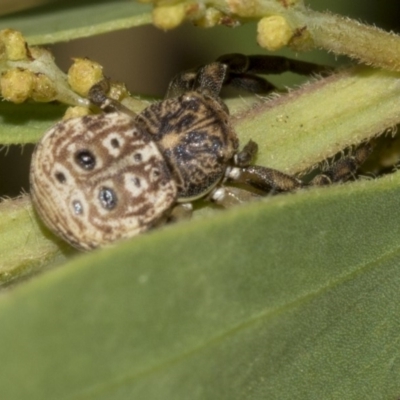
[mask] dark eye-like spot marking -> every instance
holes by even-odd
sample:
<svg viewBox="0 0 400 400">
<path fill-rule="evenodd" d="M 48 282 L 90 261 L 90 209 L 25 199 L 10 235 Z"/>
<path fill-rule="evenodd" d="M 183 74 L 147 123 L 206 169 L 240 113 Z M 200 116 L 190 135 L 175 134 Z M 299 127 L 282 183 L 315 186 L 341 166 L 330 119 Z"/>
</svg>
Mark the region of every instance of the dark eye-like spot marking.
<svg viewBox="0 0 400 400">
<path fill-rule="evenodd" d="M 140 188 L 141 186 L 141 181 L 138 177 L 134 177 L 133 179 L 133 183 L 134 183 L 136 187 Z"/>
<path fill-rule="evenodd" d="M 86 149 L 82 149 L 84 150 L 79 150 L 76 152 L 74 157 L 76 162 L 79 166 L 85 170 L 91 170 L 95 167 L 96 163 L 96 159 L 93 153 Z"/>
<path fill-rule="evenodd" d="M 152 172 L 152 174 L 154 178 L 158 178 L 160 175 L 160 171 L 157 169 L 153 169 Z"/>
<path fill-rule="evenodd" d="M 135 153 L 133 156 L 133 157 L 136 162 L 140 162 L 142 161 L 142 157 L 141 153 Z"/>
<path fill-rule="evenodd" d="M 74 212 L 77 216 L 78 215 L 83 213 L 83 207 L 80 201 L 76 200 L 75 199 L 72 203 L 73 205 Z"/>
<path fill-rule="evenodd" d="M 61 172 L 56 172 L 55 175 L 56 180 L 60 183 L 62 183 L 62 184 L 66 182 L 66 178 L 64 174 Z"/>
<path fill-rule="evenodd" d="M 99 195 L 99 199 L 103 207 L 108 210 L 111 210 L 115 208 L 117 204 L 117 198 L 116 194 L 113 189 L 106 187 L 102 187 L 100 190 Z"/>
<path fill-rule="evenodd" d="M 118 140 L 115 138 L 113 138 L 110 143 L 112 144 L 110 145 L 114 148 L 119 148 L 120 144 Z"/>
</svg>

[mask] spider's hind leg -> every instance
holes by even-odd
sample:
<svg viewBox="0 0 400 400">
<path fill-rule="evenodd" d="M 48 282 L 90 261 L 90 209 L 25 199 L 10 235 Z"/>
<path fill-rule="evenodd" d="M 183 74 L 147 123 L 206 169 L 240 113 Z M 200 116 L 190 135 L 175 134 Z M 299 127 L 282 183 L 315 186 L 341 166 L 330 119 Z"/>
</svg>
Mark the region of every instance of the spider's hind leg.
<svg viewBox="0 0 400 400">
<path fill-rule="evenodd" d="M 292 72 L 301 75 L 326 74 L 332 71 L 331 67 L 324 66 L 309 62 L 287 58 L 282 56 L 260 55 L 255 55 L 245 56 L 247 55 L 232 53 L 220 57 L 216 60 L 228 67 L 224 85 L 228 85 L 254 93 L 265 94 L 270 92 L 275 89 L 274 85 L 265 79 L 258 76 L 260 74 L 280 74 L 286 72 Z"/>
<path fill-rule="evenodd" d="M 170 83 L 167 91 L 166 98 L 176 97 L 188 91 L 195 90 L 206 90 L 214 97 L 218 96 L 223 85 L 229 85 L 252 93 L 265 94 L 270 92 L 276 88 L 273 84 L 258 75 L 269 74 L 280 74 L 284 72 L 293 72 L 301 75 L 326 74 L 332 71 L 332 68 L 305 61 L 295 60 L 280 56 L 262 55 L 251 55 L 249 56 L 237 53 L 223 55 L 214 62 L 206 65 L 198 69 L 189 70 L 176 75 Z"/>
</svg>

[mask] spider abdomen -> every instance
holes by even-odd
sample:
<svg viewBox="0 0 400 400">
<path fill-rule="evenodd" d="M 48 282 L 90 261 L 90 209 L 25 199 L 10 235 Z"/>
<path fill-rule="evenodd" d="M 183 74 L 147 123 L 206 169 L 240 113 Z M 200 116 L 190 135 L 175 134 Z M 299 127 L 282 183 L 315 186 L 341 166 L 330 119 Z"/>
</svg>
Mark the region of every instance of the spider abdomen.
<svg viewBox="0 0 400 400">
<path fill-rule="evenodd" d="M 51 229 L 76 247 L 89 249 L 146 231 L 160 220 L 176 200 L 176 186 L 162 155 L 156 145 L 147 134 L 140 129 L 132 118 L 122 113 L 108 113 L 75 118 L 60 122 L 47 132 L 33 154 L 31 170 L 31 195 L 37 210 L 42 218 Z"/>
</svg>

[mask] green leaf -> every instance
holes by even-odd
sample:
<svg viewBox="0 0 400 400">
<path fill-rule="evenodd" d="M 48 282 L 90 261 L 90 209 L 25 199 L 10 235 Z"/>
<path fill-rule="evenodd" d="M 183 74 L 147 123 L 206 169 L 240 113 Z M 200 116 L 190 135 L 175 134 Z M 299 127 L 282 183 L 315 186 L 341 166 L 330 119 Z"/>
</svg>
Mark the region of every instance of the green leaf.
<svg viewBox="0 0 400 400">
<path fill-rule="evenodd" d="M 37 220 L 33 210 L 32 205 L 28 196 L 24 196 L 17 199 L 3 199 L 0 203 L 0 252 L 1 256 L 0 269 L 0 286 L 4 283 L 8 283 L 17 278 L 43 270 L 47 264 L 58 262 L 65 261 L 67 255 L 72 252 L 69 246 L 54 238 Z"/>
<path fill-rule="evenodd" d="M 363 67 L 358 67 L 345 70 L 328 78 L 305 84 L 300 89 L 292 91 L 288 94 L 260 104 L 251 110 L 235 116 L 235 128 L 243 144 L 252 138 L 260 145 L 256 163 L 294 174 L 303 171 L 332 156 L 351 145 L 357 145 L 400 123 L 400 88 L 399 83 L 400 73 L 391 72 Z"/>
<path fill-rule="evenodd" d="M 26 103 L 18 105 L 3 101 L 0 104 L 0 144 L 6 145 L 11 144 L 17 144 L 36 143 L 43 136 L 44 132 L 61 119 L 65 111 L 66 107 L 62 105 L 45 103 Z"/>
<path fill-rule="evenodd" d="M 71 259 L 63 266 L 14 289 L 2 292 L 0 299 L 0 383 L 3 399 L 175 399 L 328 399 L 397 398 L 400 392 L 399 333 L 400 326 L 398 201 L 400 175 L 396 174 L 384 179 L 309 191 L 278 197 L 159 230 L 109 249 Z M 243 145 L 249 137 L 261 143 L 258 163 L 291 172 L 307 168 L 348 145 L 366 139 L 398 122 L 399 96 L 398 75 L 364 69 L 349 75 L 345 73 L 304 88 L 286 101 L 281 98 L 257 108 L 235 123 Z M 134 2 L 70 2 L 66 5 L 39 9 L 0 20 L 4 27 L 18 27 L 29 34 L 30 43 L 54 42 L 150 22 L 149 7 L 142 15 Z M 28 202 L 3 202 L 0 206 L 0 278 L 7 282 L 11 274 L 56 262 L 64 257 L 53 237 L 37 222 Z M 51 110 L 51 105 L 6 106 L 16 111 L 3 113 L 2 143 L 24 143 L 36 141 L 58 116 L 37 110 Z"/>
<path fill-rule="evenodd" d="M 131 0 L 96 1 L 88 0 L 80 0 L 78 1 L 62 1 L 0 18 L 0 29 L 11 28 L 22 32 L 30 45 L 36 44 L 53 43 L 91 36 L 116 30 L 129 28 L 151 23 L 151 6 L 147 4 L 140 4 Z"/>
<path fill-rule="evenodd" d="M 54 1 L 60 1 L 58 0 L 20 0 L 17 2 L 13 0 L 2 0 L 1 4 L 0 5 L 0 15 L 4 15 L 17 12 L 18 11 L 29 9 L 35 7 Z"/>
<path fill-rule="evenodd" d="M 5 294 L 0 299 L 0 382 L 3 397 L 8 400 L 19 399 L 174 399 L 326 399 L 397 398 L 400 392 L 400 290 L 398 203 L 400 192 L 400 173 L 380 179 L 300 192 L 294 195 L 279 196 L 200 219 L 158 230 L 112 248 L 77 257 L 65 265 Z"/>
</svg>

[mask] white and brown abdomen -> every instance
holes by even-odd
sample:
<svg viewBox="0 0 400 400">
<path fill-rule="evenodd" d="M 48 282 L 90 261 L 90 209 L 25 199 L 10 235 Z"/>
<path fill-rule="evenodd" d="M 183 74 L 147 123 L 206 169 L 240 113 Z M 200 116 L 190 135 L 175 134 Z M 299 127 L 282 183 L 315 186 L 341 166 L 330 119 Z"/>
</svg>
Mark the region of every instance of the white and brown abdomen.
<svg viewBox="0 0 400 400">
<path fill-rule="evenodd" d="M 132 117 L 119 113 L 110 113 L 70 119 L 59 123 L 49 130 L 35 149 L 32 160 L 30 177 L 32 198 L 37 211 L 48 227 L 71 244 L 79 248 L 88 249 L 100 246 L 122 238 L 131 237 L 148 229 L 158 222 L 176 201 L 177 189 L 162 155 L 150 136 L 139 128 Z"/>
<path fill-rule="evenodd" d="M 168 99 L 150 106 L 143 111 L 136 119 L 147 133 L 149 132 L 158 145 L 168 164 L 175 179 L 178 190 L 178 201 L 183 201 L 200 197 L 208 192 L 223 178 L 226 167 L 238 149 L 238 140 L 229 122 L 229 116 L 223 105 L 217 100 L 197 92 L 189 92 L 179 97 Z"/>
</svg>

